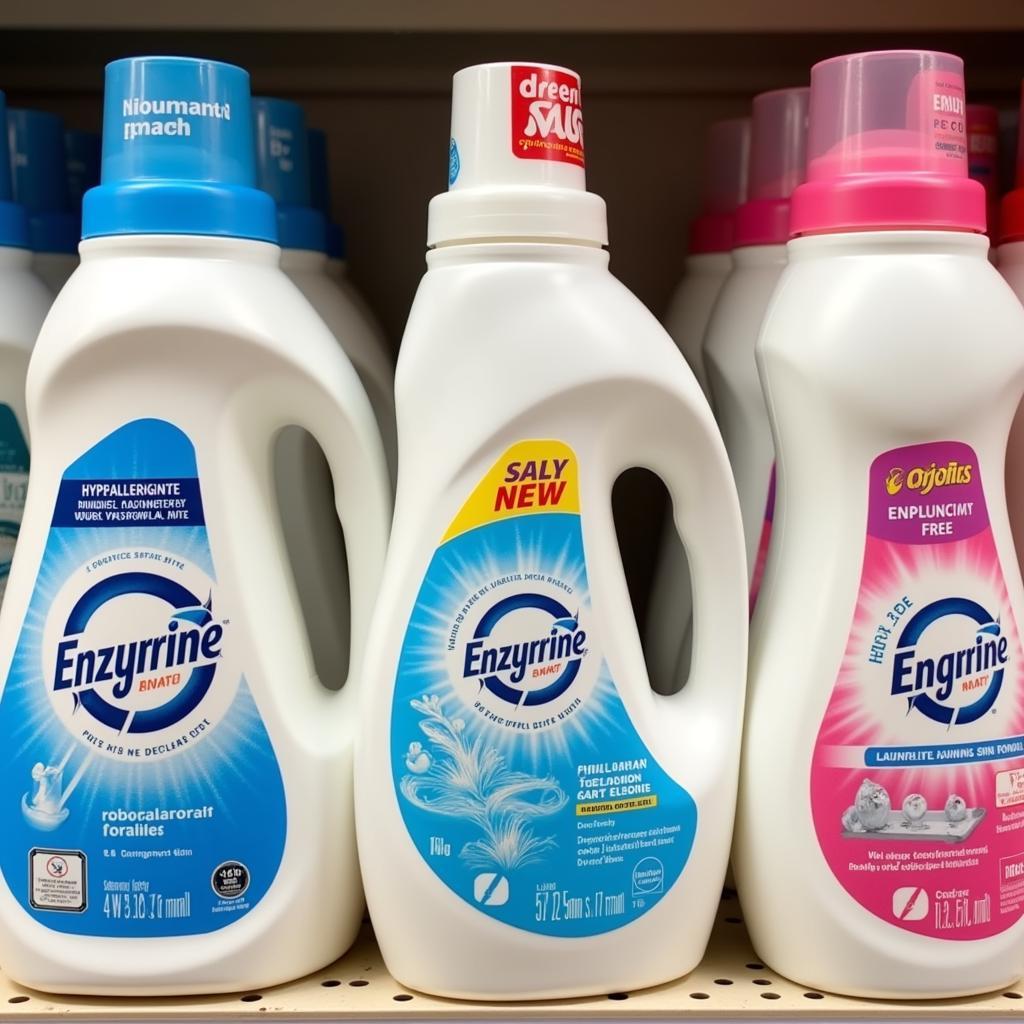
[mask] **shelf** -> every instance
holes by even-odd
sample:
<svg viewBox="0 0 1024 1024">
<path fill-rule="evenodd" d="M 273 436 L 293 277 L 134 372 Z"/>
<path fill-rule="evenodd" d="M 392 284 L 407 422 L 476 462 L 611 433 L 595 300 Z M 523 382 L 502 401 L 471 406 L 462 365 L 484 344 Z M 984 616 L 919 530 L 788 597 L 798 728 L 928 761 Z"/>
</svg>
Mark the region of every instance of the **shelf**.
<svg viewBox="0 0 1024 1024">
<path fill-rule="evenodd" d="M 49 0 L 45 5 L 28 0 L 6 0 L 0 11 L 0 26 L 24 28 L 196 28 L 230 30 L 407 31 L 436 32 L 465 31 L 681 32 L 692 31 L 837 31 L 914 29 L 924 25 L 937 30 L 1000 30 L 1024 27 L 1024 11 L 1017 0 L 977 0 L 969 5 L 958 0 L 902 0 L 899 4 L 874 0 L 860 4 L 808 3 L 804 0 L 783 0 L 770 4 L 757 0 L 735 0 L 714 4 L 691 0 L 651 0 L 627 5 L 618 0 L 519 0 L 515 3 L 481 2 L 477 0 L 378 0 L 372 4 L 354 0 L 302 0 L 285 4 L 272 0 L 252 0 L 242 7 L 231 0 L 180 0 L 165 4 L 141 4 L 134 0 Z"/>
<path fill-rule="evenodd" d="M 722 901 L 712 940 L 703 963 L 687 977 L 657 988 L 597 998 L 536 1003 L 486 1004 L 439 999 L 406 990 L 388 976 L 370 932 L 365 933 L 348 955 L 329 968 L 300 981 L 259 992 L 191 998 L 121 1000 L 42 995 L 14 985 L 0 972 L 0 1020 L 24 1022 L 59 1018 L 108 1022 L 288 1018 L 311 1020 L 368 1020 L 374 1018 L 414 1018 L 477 1021 L 484 1019 L 527 1020 L 665 1019 L 685 1016 L 694 1021 L 717 1019 L 786 1020 L 801 1018 L 848 1020 L 881 1019 L 1024 1021 L 1024 984 L 1002 992 L 966 999 L 908 1003 L 860 1000 L 813 992 L 784 980 L 757 962 L 743 926 L 736 897 L 728 895 Z"/>
</svg>

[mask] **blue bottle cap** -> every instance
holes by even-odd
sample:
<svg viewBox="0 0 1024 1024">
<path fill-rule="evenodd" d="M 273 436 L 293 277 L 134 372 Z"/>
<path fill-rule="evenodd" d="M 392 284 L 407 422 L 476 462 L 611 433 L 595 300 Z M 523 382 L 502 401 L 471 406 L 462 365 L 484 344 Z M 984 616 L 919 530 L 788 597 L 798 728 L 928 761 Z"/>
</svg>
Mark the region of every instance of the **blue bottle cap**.
<svg viewBox="0 0 1024 1024">
<path fill-rule="evenodd" d="M 114 61 L 106 67 L 101 184 L 86 194 L 83 206 L 83 238 L 123 234 L 162 234 L 222 236 L 276 242 L 276 227 L 272 199 L 256 188 L 248 73 L 239 67 L 209 60 L 178 57 L 138 57 Z"/>
<path fill-rule="evenodd" d="M 28 248 L 29 243 L 27 214 L 22 206 L 12 200 L 12 179 L 8 132 L 0 132 L 0 245 L 9 247 Z M 7 120 L 6 96 L 0 91 L 0 125 L 6 125 Z"/>
<path fill-rule="evenodd" d="M 31 250 L 41 253 L 76 253 L 79 239 L 79 220 L 70 209 L 65 172 L 64 127 L 62 119 L 55 114 L 37 110 L 10 108 L 7 113 L 8 136 L 11 156 L 13 197 L 27 210 L 29 221 L 29 238 Z"/>
<path fill-rule="evenodd" d="M 82 199 L 86 191 L 99 184 L 100 178 L 101 146 L 101 138 L 98 133 L 73 130 L 67 130 L 64 136 L 67 185 L 70 203 L 73 209 L 80 210 Z"/>
<path fill-rule="evenodd" d="M 338 224 L 334 222 L 329 222 L 327 226 L 327 254 L 329 259 L 345 261 L 347 254 L 347 239 L 343 228 Z"/>
<path fill-rule="evenodd" d="M 344 260 L 347 248 L 344 231 L 340 225 L 331 221 L 331 209 L 328 152 L 326 135 L 322 130 L 310 128 L 307 132 L 309 158 L 311 203 L 314 208 L 320 210 L 328 220 L 327 229 L 327 254 L 330 259 Z"/>
<path fill-rule="evenodd" d="M 276 98 L 254 97 L 253 105 L 257 175 L 259 186 L 271 195 L 276 202 L 279 241 L 282 248 L 326 252 L 327 244 L 326 216 L 311 203 L 308 141 L 304 114 L 299 104 Z"/>
</svg>

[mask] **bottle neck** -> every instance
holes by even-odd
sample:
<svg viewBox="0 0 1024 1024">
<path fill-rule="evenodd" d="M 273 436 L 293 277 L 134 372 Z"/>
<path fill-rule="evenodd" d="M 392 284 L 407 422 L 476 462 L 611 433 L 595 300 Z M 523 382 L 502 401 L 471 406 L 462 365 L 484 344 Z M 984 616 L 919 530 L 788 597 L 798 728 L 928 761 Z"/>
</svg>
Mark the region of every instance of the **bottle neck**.
<svg viewBox="0 0 1024 1024">
<path fill-rule="evenodd" d="M 955 255 L 987 261 L 989 245 L 987 236 L 956 230 L 882 230 L 857 232 L 853 231 L 803 236 L 791 240 L 787 246 L 789 262 L 793 263 L 803 260 L 837 257 L 880 255 Z"/>
<path fill-rule="evenodd" d="M 608 252 L 596 244 L 553 242 L 542 240 L 506 240 L 502 239 L 476 243 L 443 245 L 428 251 L 426 258 L 428 269 L 494 262 L 511 263 L 552 263 L 602 269 L 607 269 L 609 256 Z"/>
<path fill-rule="evenodd" d="M 738 267 L 751 267 L 784 264 L 787 259 L 787 245 L 783 242 L 770 244 L 742 246 L 733 250 L 732 257 L 734 265 Z"/>
<path fill-rule="evenodd" d="M 10 270 L 30 268 L 33 260 L 33 253 L 27 248 L 4 245 L 0 245 L 0 269 Z"/>
<path fill-rule="evenodd" d="M 219 236 L 189 235 L 107 235 L 83 240 L 80 246 L 80 254 L 83 264 L 108 259 L 137 258 L 190 259 L 203 260 L 225 260 L 269 266 L 279 266 L 281 250 L 274 243 Z"/>
<path fill-rule="evenodd" d="M 295 271 L 308 272 L 322 272 L 327 264 L 327 257 L 324 252 L 310 249 L 281 248 L 280 264 L 281 269 L 287 272 Z"/>
</svg>

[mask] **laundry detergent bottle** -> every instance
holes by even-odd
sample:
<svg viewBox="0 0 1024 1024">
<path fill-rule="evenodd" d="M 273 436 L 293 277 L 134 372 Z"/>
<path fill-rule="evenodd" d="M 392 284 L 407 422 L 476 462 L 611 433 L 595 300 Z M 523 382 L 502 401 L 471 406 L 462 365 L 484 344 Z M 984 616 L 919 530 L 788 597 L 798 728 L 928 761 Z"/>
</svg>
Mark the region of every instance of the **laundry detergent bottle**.
<svg viewBox="0 0 1024 1024">
<path fill-rule="evenodd" d="M 361 314 L 367 327 L 373 334 L 379 349 L 386 355 L 389 366 L 391 363 L 391 345 L 378 320 L 363 295 L 354 284 L 349 274 L 347 236 L 343 227 L 332 217 L 332 209 L 327 138 L 322 130 L 309 128 L 307 132 L 309 155 L 311 200 L 314 207 L 322 212 L 327 220 L 327 274 L 338 286 Z"/>
<path fill-rule="evenodd" d="M 994 255 L 999 236 L 999 210 L 1002 193 L 999 171 L 999 112 L 995 106 L 981 104 L 967 104 L 966 113 L 968 148 L 968 176 L 983 185 L 986 195 L 986 210 L 987 230 L 991 243 L 990 255 Z"/>
<path fill-rule="evenodd" d="M 355 936 L 363 914 L 352 815 L 351 752 L 365 623 L 383 565 L 389 492 L 383 455 L 370 407 L 355 372 L 306 300 L 278 266 L 274 204 L 255 184 L 248 76 L 238 67 L 189 58 L 143 57 L 112 62 L 106 72 L 102 184 L 85 196 L 82 262 L 51 308 L 30 365 L 27 391 L 34 450 L 25 521 L 0 622 L 0 808 L 0 961 L 13 981 L 45 991 L 127 995 L 204 993 L 259 988 L 306 974 L 339 957 Z M 289 424 L 304 427 L 321 443 L 334 475 L 339 516 L 352 543 L 353 647 L 350 684 L 331 694 L 315 674 L 277 516 L 272 456 L 275 435 Z"/>
<path fill-rule="evenodd" d="M 64 122 L 59 116 L 45 111 L 11 108 L 7 115 L 14 197 L 28 211 L 30 243 L 33 253 L 33 269 L 55 295 L 60 290 L 78 263 L 79 219 L 71 210 L 67 185 Z"/>
<path fill-rule="evenodd" d="M 454 77 L 448 192 L 433 199 L 429 211 L 427 270 L 413 304 L 399 359 L 396 383 L 401 458 L 395 520 L 385 577 L 368 644 L 366 714 L 357 755 L 357 828 L 368 904 L 385 962 L 399 982 L 430 993 L 462 998 L 543 999 L 627 990 L 664 982 L 695 967 L 703 954 L 719 897 L 729 846 L 744 686 L 746 599 L 739 510 L 724 448 L 698 383 L 657 321 L 607 270 L 605 203 L 586 190 L 580 80 L 573 71 L 543 64 L 501 63 L 465 68 Z M 639 464 L 662 476 L 673 498 L 678 529 L 690 552 L 697 612 L 694 668 L 687 688 L 670 698 L 650 690 L 612 521 L 610 491 L 621 471 Z"/>
<path fill-rule="evenodd" d="M 690 225 L 689 250 L 682 279 L 673 294 L 664 323 L 710 400 L 703 350 L 705 331 L 714 303 L 731 270 L 735 209 L 746 199 L 751 126 L 749 118 L 736 118 L 715 122 L 709 131 L 705 156 L 703 205 L 701 214 Z M 653 686 L 662 693 L 672 693 L 685 678 L 690 660 L 692 598 L 690 574 L 685 554 L 676 539 L 671 513 L 666 517 L 652 582 L 645 633 L 646 658 Z"/>
<path fill-rule="evenodd" d="M 764 316 L 786 264 L 786 244 L 789 234 L 790 196 L 806 175 L 806 157 L 808 88 L 790 88 L 763 93 L 753 100 L 750 197 L 736 212 L 732 270 L 715 303 L 706 332 L 704 354 L 716 413 L 735 478 L 743 516 L 747 563 L 750 576 L 750 607 L 755 605 L 769 545 L 773 521 L 775 456 L 769 420 L 755 358 L 755 346 Z"/>
<path fill-rule="evenodd" d="M 100 183 L 101 139 L 99 133 L 69 129 L 64 135 L 65 151 L 65 166 L 68 200 L 74 219 L 74 230 L 76 241 L 81 235 L 81 221 L 83 198 L 86 192 Z M 66 253 L 43 260 L 40 256 L 36 257 L 37 272 L 41 274 L 55 291 L 59 291 L 79 262 L 76 242 L 76 247 L 72 259 Z"/>
<path fill-rule="evenodd" d="M 11 164 L 8 153 L 8 134 L 0 132 L 0 448 L 5 453 L 0 464 L 0 602 L 4 595 L 24 508 L 29 467 L 28 427 L 25 403 L 25 380 L 31 352 L 43 321 L 52 301 L 52 295 L 32 269 L 33 256 L 30 247 L 29 219 L 24 208 L 12 200 Z M 0 126 L 6 122 L 5 95 L 0 91 Z"/>
<path fill-rule="evenodd" d="M 940 998 L 983 992 L 1011 984 L 1024 972 L 1024 655 L 1021 648 L 1022 587 L 1009 526 L 1003 478 L 1008 431 L 1024 389 L 1024 310 L 987 259 L 984 188 L 967 177 L 963 61 L 943 53 L 894 51 L 837 57 L 812 69 L 808 137 L 808 179 L 792 195 L 789 256 L 758 341 L 758 356 L 777 452 L 777 498 L 768 565 L 752 629 L 750 687 L 733 866 L 752 943 L 762 961 L 805 987 L 871 998 Z"/>
<path fill-rule="evenodd" d="M 390 358 L 364 314 L 333 281 L 327 271 L 327 219 L 321 210 L 312 207 L 308 142 L 303 110 L 298 104 L 282 99 L 256 97 L 253 101 L 259 186 L 276 198 L 282 267 L 328 326 L 357 371 L 374 410 L 391 471 L 395 475 L 396 451 L 393 371 Z"/>
</svg>

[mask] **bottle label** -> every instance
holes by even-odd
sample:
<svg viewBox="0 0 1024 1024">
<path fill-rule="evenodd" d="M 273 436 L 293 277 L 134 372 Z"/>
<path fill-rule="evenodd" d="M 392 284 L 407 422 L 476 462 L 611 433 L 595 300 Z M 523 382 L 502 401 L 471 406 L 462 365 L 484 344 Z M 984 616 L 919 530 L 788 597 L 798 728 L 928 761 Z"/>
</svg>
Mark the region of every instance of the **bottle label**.
<svg viewBox="0 0 1024 1024">
<path fill-rule="evenodd" d="M 202 934 L 222 928 L 249 912 L 264 897 L 281 863 L 287 814 L 281 772 L 257 705 L 241 672 L 237 640 L 216 581 L 193 445 L 180 429 L 159 419 L 128 422 L 69 465 L 61 480 L 42 560 L 0 702 L 0 798 L 5 826 L 0 834 L 0 871 L 12 894 L 30 916 L 53 931 L 89 936 L 152 937 Z"/>
<path fill-rule="evenodd" d="M 471 495 L 433 554 L 404 638 L 396 681 L 391 724 L 392 769 L 397 798 L 408 833 L 428 866 L 456 895 L 494 919 L 537 934 L 572 937 L 606 933 L 631 922 L 653 907 L 678 879 L 689 857 L 697 826 L 696 802 L 658 764 L 630 719 L 604 657 L 594 618 L 582 533 L 576 456 L 563 442 L 546 440 L 521 442 L 507 449 Z"/>
<path fill-rule="evenodd" d="M 811 776 L 813 819 L 821 848 L 836 878 L 859 904 L 899 929 L 944 939 L 970 940 L 999 934 L 1014 925 L 1024 913 L 1024 697 L 1021 644 L 989 522 L 977 456 L 969 445 L 950 441 L 914 445 L 887 451 L 874 460 L 869 473 L 868 527 L 860 588 L 847 648 L 814 749 Z"/>
<path fill-rule="evenodd" d="M 754 611 L 762 583 L 766 565 L 772 532 L 775 505 L 776 487 L 776 470 L 773 462 L 770 477 L 768 491 L 760 536 L 751 580 L 749 598 L 749 610 L 751 617 Z"/>
<path fill-rule="evenodd" d="M 583 168 L 585 163 L 580 79 L 574 73 L 551 68 L 518 65 L 511 67 L 512 125 L 511 150 L 517 158 L 548 160 L 568 163 Z"/>
</svg>

